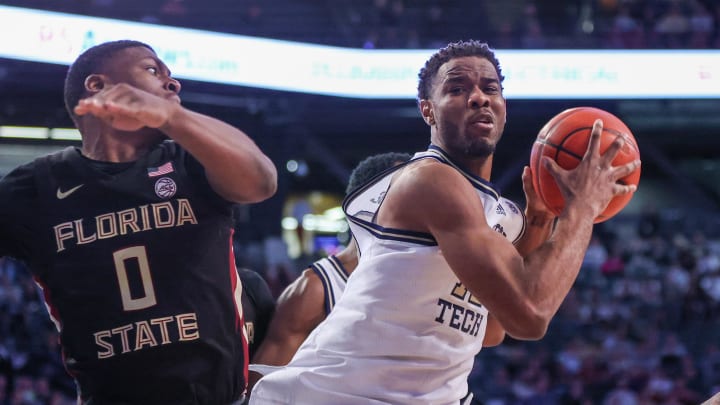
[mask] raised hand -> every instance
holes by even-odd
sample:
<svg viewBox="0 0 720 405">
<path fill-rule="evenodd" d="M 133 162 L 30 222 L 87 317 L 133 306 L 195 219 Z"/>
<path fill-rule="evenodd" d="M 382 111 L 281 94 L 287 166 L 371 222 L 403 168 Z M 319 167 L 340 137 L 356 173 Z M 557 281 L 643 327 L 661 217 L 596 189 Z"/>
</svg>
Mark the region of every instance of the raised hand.
<svg viewBox="0 0 720 405">
<path fill-rule="evenodd" d="M 618 180 L 630 174 L 640 165 L 640 161 L 636 160 L 625 165 L 613 166 L 612 162 L 626 141 L 619 135 L 601 156 L 600 151 L 600 142 L 603 126 L 603 122 L 599 119 L 594 122 L 587 150 L 578 166 L 570 170 L 563 169 L 558 164 L 548 157 L 544 157 L 542 162 L 554 178 L 562 193 L 567 205 L 575 204 L 591 210 L 593 219 L 603 212 L 613 197 L 636 191 L 636 185 L 623 185 Z"/>
<path fill-rule="evenodd" d="M 124 131 L 134 131 L 144 127 L 159 128 L 166 123 L 174 111 L 180 104 L 180 98 L 173 92 L 168 98 L 160 97 L 132 86 L 125 83 L 119 83 L 105 86 L 102 90 L 90 97 L 80 100 L 74 110 L 76 114 L 81 115 L 91 114 L 101 119 L 116 129 Z"/>
</svg>

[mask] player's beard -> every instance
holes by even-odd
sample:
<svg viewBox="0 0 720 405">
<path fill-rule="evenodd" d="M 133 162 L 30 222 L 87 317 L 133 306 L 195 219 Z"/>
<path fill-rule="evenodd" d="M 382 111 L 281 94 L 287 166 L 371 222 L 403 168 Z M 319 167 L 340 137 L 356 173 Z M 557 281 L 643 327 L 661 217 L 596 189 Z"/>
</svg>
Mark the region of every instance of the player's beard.
<svg viewBox="0 0 720 405">
<path fill-rule="evenodd" d="M 497 142 L 494 138 L 500 138 L 502 134 L 496 136 L 489 134 L 485 136 L 480 136 L 463 131 L 455 125 L 446 127 L 446 135 L 442 137 L 445 141 L 444 144 L 450 154 L 461 156 L 472 159 L 484 159 L 494 154 Z"/>
<path fill-rule="evenodd" d="M 488 138 L 482 138 L 480 139 L 472 139 L 468 141 L 465 149 L 465 153 L 468 157 L 473 158 L 486 158 L 494 154 L 496 147 L 496 143 L 488 142 Z"/>
<path fill-rule="evenodd" d="M 496 142 L 494 142 L 488 137 L 482 137 L 468 136 L 467 134 L 464 136 L 458 136 L 451 138 L 454 140 L 449 147 L 469 159 L 484 159 L 494 154 L 496 147 Z"/>
</svg>

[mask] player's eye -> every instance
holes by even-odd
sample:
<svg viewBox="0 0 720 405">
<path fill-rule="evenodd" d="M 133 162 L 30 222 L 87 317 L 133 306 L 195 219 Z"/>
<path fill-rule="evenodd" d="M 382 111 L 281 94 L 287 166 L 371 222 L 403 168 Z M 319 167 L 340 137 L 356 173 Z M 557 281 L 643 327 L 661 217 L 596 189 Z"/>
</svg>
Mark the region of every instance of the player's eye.
<svg viewBox="0 0 720 405">
<path fill-rule="evenodd" d="M 156 75 L 159 73 L 159 69 L 157 67 L 153 66 L 149 66 L 145 69 L 148 70 L 151 74 Z"/>
</svg>

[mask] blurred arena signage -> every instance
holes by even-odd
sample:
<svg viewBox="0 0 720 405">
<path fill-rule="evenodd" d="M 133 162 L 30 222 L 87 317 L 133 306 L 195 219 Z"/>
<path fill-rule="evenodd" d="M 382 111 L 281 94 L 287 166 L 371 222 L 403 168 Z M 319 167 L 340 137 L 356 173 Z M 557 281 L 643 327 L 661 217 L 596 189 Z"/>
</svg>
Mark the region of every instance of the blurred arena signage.
<svg viewBox="0 0 720 405">
<path fill-rule="evenodd" d="M 69 64 L 80 52 L 97 43 L 118 39 L 135 39 L 149 43 L 170 67 L 175 78 L 285 91 L 368 99 L 406 99 L 415 97 L 418 71 L 434 50 L 372 50 L 343 48 L 251 37 L 12 7 L 0 6 L 0 24 L 7 33 L 12 33 L 12 40 L 0 41 L 0 57 L 54 64 Z M 510 99 L 619 99 L 720 98 L 720 50 L 503 50 L 496 50 L 506 77 L 504 84 L 506 97 Z"/>
</svg>

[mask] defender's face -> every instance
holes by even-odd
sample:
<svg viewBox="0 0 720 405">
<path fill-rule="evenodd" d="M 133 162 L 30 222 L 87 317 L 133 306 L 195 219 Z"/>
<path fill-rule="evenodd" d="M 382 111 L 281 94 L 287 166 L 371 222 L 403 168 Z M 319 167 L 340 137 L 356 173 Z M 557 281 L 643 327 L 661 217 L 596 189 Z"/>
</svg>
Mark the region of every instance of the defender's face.
<svg viewBox="0 0 720 405">
<path fill-rule="evenodd" d="M 453 155 L 459 154 L 468 158 L 484 158 L 493 154 L 496 146 L 502 135 L 506 121 L 506 102 L 503 95 L 500 80 L 493 64 L 485 58 L 473 56 L 452 59 L 441 66 L 433 81 L 433 86 L 430 100 L 421 100 L 421 111 L 426 121 L 431 126 L 432 141 Z"/>
<path fill-rule="evenodd" d="M 115 83 L 126 83 L 155 95 L 165 98 L 172 99 L 178 102 L 180 101 L 178 94 L 181 87 L 179 82 L 171 77 L 170 70 L 157 56 L 151 49 L 141 46 L 122 49 L 114 54 L 104 68 L 106 76 Z"/>
</svg>

